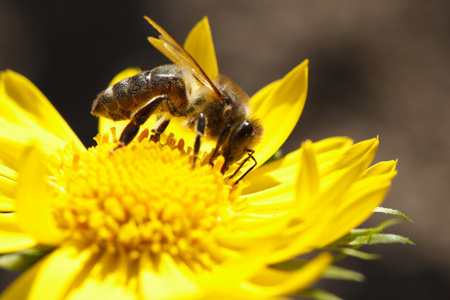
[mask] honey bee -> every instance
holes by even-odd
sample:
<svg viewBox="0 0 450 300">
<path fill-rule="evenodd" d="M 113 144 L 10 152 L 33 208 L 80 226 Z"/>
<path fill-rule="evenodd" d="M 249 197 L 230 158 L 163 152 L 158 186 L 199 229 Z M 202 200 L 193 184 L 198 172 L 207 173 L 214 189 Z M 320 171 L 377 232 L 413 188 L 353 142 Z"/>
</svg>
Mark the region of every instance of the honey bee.
<svg viewBox="0 0 450 300">
<path fill-rule="evenodd" d="M 245 92 L 226 76 L 220 75 L 216 78 L 210 79 L 194 59 L 189 55 L 186 50 L 160 26 L 150 18 L 144 17 L 160 34 L 158 38 L 149 37 L 149 42 L 175 64 L 160 66 L 125 79 L 111 86 L 99 93 L 93 103 L 91 113 L 95 116 L 102 116 L 114 121 L 125 120 L 131 120 L 121 134 L 118 145 L 112 152 L 130 143 L 136 136 L 141 125 L 153 114 L 157 114 L 158 120 L 152 128 L 153 135 L 152 139 L 157 140 L 167 127 L 171 118 L 182 118 L 182 125 L 196 132 L 194 148 L 193 167 L 198 158 L 202 136 L 216 143 L 209 162 L 213 164 L 215 159 L 220 155 L 224 157 L 224 163 L 221 169 L 223 175 L 230 166 L 242 160 L 236 170 L 230 177 L 235 176 L 242 166 L 251 159 L 253 164 L 235 183 L 239 181 L 257 165 L 253 148 L 260 140 L 264 130 L 260 121 L 251 115 L 249 104 L 250 98 Z"/>
</svg>

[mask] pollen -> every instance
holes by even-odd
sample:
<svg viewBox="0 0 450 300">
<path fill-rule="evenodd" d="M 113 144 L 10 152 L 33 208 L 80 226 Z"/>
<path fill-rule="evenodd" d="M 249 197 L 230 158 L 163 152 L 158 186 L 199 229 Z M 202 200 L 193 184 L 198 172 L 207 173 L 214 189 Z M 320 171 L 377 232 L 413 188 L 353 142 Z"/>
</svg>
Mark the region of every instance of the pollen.
<svg viewBox="0 0 450 300">
<path fill-rule="evenodd" d="M 107 142 L 108 137 L 97 137 L 98 145 L 83 152 L 66 149 L 57 153 L 59 165 L 50 168 L 53 174 L 50 178 L 54 202 L 54 215 L 58 225 L 67 235 L 67 239 L 96 245 L 103 251 L 127 253 L 136 260 L 143 255 L 148 255 L 157 260 L 162 253 L 168 253 L 178 261 L 182 261 L 193 268 L 210 268 L 222 259 L 220 244 L 216 240 L 216 234 L 226 229 L 238 215 L 232 208 L 237 202 L 239 189 L 230 185 L 224 180 L 220 170 L 223 160 L 219 160 L 213 168 L 209 163 L 192 167 L 192 156 L 185 150 L 183 141 L 176 142 L 170 135 L 164 143 L 154 142 L 146 138 L 140 139 L 112 152 L 116 144 Z"/>
</svg>

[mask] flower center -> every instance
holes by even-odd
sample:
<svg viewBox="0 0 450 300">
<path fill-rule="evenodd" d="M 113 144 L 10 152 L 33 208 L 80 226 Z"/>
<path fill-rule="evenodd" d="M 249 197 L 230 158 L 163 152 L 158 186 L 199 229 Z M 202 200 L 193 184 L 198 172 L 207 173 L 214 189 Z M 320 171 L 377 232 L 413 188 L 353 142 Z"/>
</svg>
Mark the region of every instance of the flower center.
<svg viewBox="0 0 450 300">
<path fill-rule="evenodd" d="M 221 261 L 220 246 L 215 238 L 216 233 L 224 229 L 236 216 L 232 208 L 238 193 L 224 181 L 220 172 L 221 160 L 213 168 L 208 164 L 192 168 L 192 157 L 185 153 L 182 142 L 176 144 L 170 136 L 164 144 L 143 139 L 110 153 L 116 144 L 103 142 L 85 152 L 73 151 L 70 156 L 59 153 L 60 166 L 52 171 L 54 175 L 51 179 L 57 188 L 52 189 L 55 196 L 55 217 L 60 228 L 69 234 L 67 238 L 95 244 L 108 251 L 126 251 L 135 259 L 144 253 L 157 257 L 164 252 L 191 265 L 198 264 L 209 269 L 210 265 Z"/>
</svg>

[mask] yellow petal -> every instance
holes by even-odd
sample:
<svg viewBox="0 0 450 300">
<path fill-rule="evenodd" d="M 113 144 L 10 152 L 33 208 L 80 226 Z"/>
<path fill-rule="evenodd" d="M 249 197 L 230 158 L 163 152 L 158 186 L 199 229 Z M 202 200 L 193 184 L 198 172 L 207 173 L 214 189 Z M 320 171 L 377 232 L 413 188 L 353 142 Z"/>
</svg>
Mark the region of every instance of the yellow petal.
<svg viewBox="0 0 450 300">
<path fill-rule="evenodd" d="M 327 166 L 334 158 L 340 156 L 347 149 L 353 144 L 353 140 L 347 137 L 330 137 L 332 138 L 327 138 L 314 143 L 314 149 L 316 153 L 317 157 L 317 161 L 320 169 Z"/>
<path fill-rule="evenodd" d="M 24 232 L 20 229 L 19 222 L 17 216 L 17 214 L 13 212 L 9 213 L 4 213 L 0 214 L 0 227 L 2 231 L 13 233 L 20 233 Z"/>
<path fill-rule="evenodd" d="M 139 270 L 141 292 L 144 299 L 158 300 L 173 299 L 196 299 L 200 293 L 199 287 L 195 283 L 190 276 L 183 273 L 176 262 L 168 255 L 164 254 L 156 267 L 148 256 L 145 255 L 141 256 Z"/>
<path fill-rule="evenodd" d="M 16 210 L 16 203 L 14 199 L 0 195 L 0 212 L 6 213 L 7 212 L 12 212 Z"/>
<path fill-rule="evenodd" d="M 91 254 L 86 251 L 80 254 L 78 249 L 71 247 L 64 247 L 56 250 L 41 260 L 30 268 L 7 288 L 0 298 L 2 300 L 16 299 L 39 300 L 43 299 L 50 300 L 60 300 L 64 299 L 67 289 L 73 282 L 80 270 L 87 267 L 87 260 Z"/>
<path fill-rule="evenodd" d="M 302 146 L 303 152 L 302 150 L 301 162 L 299 166 L 297 181 L 296 185 L 295 196 L 299 203 L 298 207 L 301 210 L 305 203 L 311 199 L 314 199 L 317 195 L 319 191 L 320 186 L 319 176 L 315 152 L 311 141 L 305 141 Z"/>
<path fill-rule="evenodd" d="M 20 234 L 18 233 L 14 234 L 0 230 L 0 253 L 10 253 L 21 250 L 27 249 L 35 246 L 36 242 L 33 238 L 26 234 Z"/>
<path fill-rule="evenodd" d="M 365 169 L 369 166 L 373 159 L 375 155 L 378 148 L 379 143 L 378 139 L 374 138 L 364 141 L 360 142 L 356 144 L 351 147 L 336 160 L 334 160 L 332 164 L 328 165 L 334 169 L 341 169 L 349 167 L 353 164 L 357 164 L 362 160 L 366 161 L 365 162 L 362 167 Z"/>
<path fill-rule="evenodd" d="M 28 234 L 24 233 L 20 227 L 16 213 L 5 213 L 0 215 L 0 253 L 9 253 L 25 249 L 30 248 L 36 245 L 36 242 L 34 238 Z"/>
<path fill-rule="evenodd" d="M 325 226 L 322 220 L 315 216 L 308 220 L 296 223 L 296 226 L 289 228 L 289 233 L 287 232 L 278 238 L 279 249 L 270 255 L 270 263 L 275 263 L 288 260 L 300 255 L 311 252 L 316 249 L 321 242 L 318 238 L 323 231 Z"/>
<path fill-rule="evenodd" d="M 277 169 L 275 168 L 266 168 L 264 173 L 258 173 L 247 180 L 251 181 L 251 185 L 244 190 L 242 194 L 246 196 L 253 193 L 264 193 L 271 188 L 276 187 L 280 185 L 291 184 L 295 181 L 295 176 L 297 169 L 297 165 L 292 165 Z M 259 169 L 255 170 L 258 171 Z"/>
<path fill-rule="evenodd" d="M 2 108 L 2 117 L 13 118 L 17 120 L 22 120 L 26 118 L 30 119 L 40 127 L 56 136 L 67 143 L 75 139 L 78 147 L 83 148 L 82 144 L 74 133 L 65 121 L 42 93 L 38 90 L 36 86 L 23 76 L 10 70 L 0 73 L 0 105 Z"/>
<path fill-rule="evenodd" d="M 386 161 L 384 162 L 380 162 L 366 170 L 363 175 L 363 178 L 366 178 L 374 176 L 388 173 L 392 172 L 396 172 L 395 171 L 397 165 L 397 161 Z"/>
<path fill-rule="evenodd" d="M 262 88 L 256 93 L 251 97 L 251 108 L 253 112 L 258 112 L 265 103 L 268 98 L 273 91 L 277 89 L 280 85 L 282 80 L 280 79 L 270 83 Z"/>
<path fill-rule="evenodd" d="M 78 300 L 99 298 L 103 299 L 130 300 L 138 299 L 137 290 L 137 273 L 136 264 L 129 260 L 129 256 L 117 253 L 111 253 L 105 252 L 100 259 L 96 262 L 94 266 L 83 280 L 83 283 L 78 287 L 72 288 L 69 295 L 64 299 L 71 300 Z"/>
<path fill-rule="evenodd" d="M 267 189 L 282 184 L 288 184 L 294 181 L 299 162 L 299 157 L 301 154 L 301 149 L 298 149 L 277 160 L 263 165 L 249 174 L 246 178 L 250 183 L 250 186 L 244 189 L 243 194 L 244 195 L 250 194 L 256 192 L 263 192 Z M 316 154 L 317 165 L 321 169 L 325 167 L 334 159 L 340 155 L 352 144 L 352 140 L 347 137 L 333 137 L 313 143 L 313 147 Z"/>
<path fill-rule="evenodd" d="M 0 295 L 0 300 L 13 300 L 18 299 L 25 300 L 29 300 L 30 294 L 30 288 L 33 284 L 36 278 L 38 273 L 41 269 L 45 259 L 43 259 L 35 264 L 17 279 Z M 48 297 L 44 299 L 49 299 Z"/>
<path fill-rule="evenodd" d="M 269 242 L 265 244 L 255 246 L 250 250 L 244 250 L 230 256 L 231 258 L 213 269 L 213 274 L 204 272 L 199 274 L 199 281 L 203 289 L 209 290 L 214 297 L 206 298 L 207 299 L 216 299 L 216 296 L 221 296 L 217 299 L 260 299 L 253 291 L 243 288 L 243 284 L 249 281 L 249 279 L 254 278 L 266 269 L 268 264 L 267 259 L 269 257 L 274 245 L 273 243 Z"/>
<path fill-rule="evenodd" d="M 345 198 L 347 199 L 337 208 L 341 211 L 346 210 L 354 206 L 356 209 L 358 205 L 351 202 L 358 202 L 360 201 L 364 203 L 364 205 L 370 205 L 368 200 L 365 199 L 369 196 L 366 196 L 376 193 L 381 190 L 385 194 L 388 190 L 394 177 L 397 175 L 397 171 L 394 169 L 396 162 L 391 162 L 392 169 L 385 169 L 385 172 L 368 177 L 364 177 L 360 180 L 355 183 L 348 192 Z M 376 206 L 380 204 L 383 199 L 383 197 L 373 203 L 372 206 L 375 205 L 371 210 L 373 210 Z"/>
<path fill-rule="evenodd" d="M 298 270 L 293 272 L 288 272 L 270 269 L 269 269 L 262 273 L 253 280 L 254 284 L 244 284 L 244 288 L 254 292 L 262 296 L 272 296 L 289 294 L 308 287 L 320 277 L 332 261 L 332 256 L 327 253 L 322 253 Z"/>
<path fill-rule="evenodd" d="M 17 181 L 17 173 L 13 170 L 7 167 L 0 163 L 0 199 L 2 195 L 3 196 L 13 198 L 16 187 Z M 0 201 L 1 204 L 3 202 L 1 201 Z"/>
<path fill-rule="evenodd" d="M 39 140 L 43 151 L 48 154 L 54 153 L 56 150 L 65 146 L 66 142 L 40 127 L 36 126 L 32 127 L 26 127 L 16 123 L 0 118 L 0 158 L 3 165 L 13 170 L 17 170 L 17 165 L 20 161 L 21 155 L 31 140 Z"/>
<path fill-rule="evenodd" d="M 308 61 L 306 60 L 296 67 L 277 83 L 270 85 L 270 88 L 265 88 L 254 95 L 251 99 L 252 106 L 257 107 L 254 111 L 254 115 L 260 118 L 265 128 L 264 136 L 260 144 L 256 148 L 255 156 L 259 164 L 263 163 L 273 155 L 281 146 L 290 134 L 297 123 L 303 109 L 306 98 L 307 90 L 307 83 Z"/>
<path fill-rule="evenodd" d="M 286 185 L 281 185 L 268 189 L 262 191 L 258 193 L 253 193 L 246 196 L 246 198 L 248 205 L 245 212 L 252 213 L 262 213 L 267 212 L 272 218 L 275 214 L 283 212 L 292 207 L 294 204 L 293 186 L 285 184 Z"/>
<path fill-rule="evenodd" d="M 348 188 L 355 182 L 356 182 L 370 164 L 375 156 L 378 145 L 378 139 L 372 139 L 355 144 L 341 155 L 330 163 L 326 168 L 323 168 L 322 181 L 322 188 L 324 199 L 319 205 L 314 208 L 318 211 L 329 205 L 335 205 L 339 203 L 338 199 L 342 199 L 342 195 L 347 192 Z"/>
<path fill-rule="evenodd" d="M 2 176 L 6 181 L 6 179 L 12 181 L 17 181 L 18 176 L 16 171 L 13 170 L 0 163 L 0 176 Z"/>
<path fill-rule="evenodd" d="M 372 178 L 364 182 L 360 182 L 357 186 L 348 193 L 345 203 L 338 208 L 332 219 L 329 219 L 330 225 L 328 230 L 322 234 L 322 237 L 318 236 L 318 238 L 321 242 L 320 246 L 324 246 L 336 240 L 341 237 L 352 229 L 357 227 L 371 215 L 375 207 L 379 206 L 384 199 L 389 189 L 391 181 L 396 173 L 394 172 L 389 172 L 391 173 Z"/>
<path fill-rule="evenodd" d="M 19 170 L 20 176 L 16 195 L 17 203 L 17 212 L 20 224 L 22 229 L 34 237 L 40 243 L 48 245 L 57 245 L 61 242 L 63 237 L 61 232 L 57 227 L 52 213 L 51 204 L 51 198 L 47 193 L 46 181 L 47 179 L 46 169 L 43 163 L 45 156 L 38 146 L 30 145 L 23 157 L 22 164 Z"/>
<path fill-rule="evenodd" d="M 210 27 L 207 17 L 205 16 L 202 20 L 195 25 L 188 35 L 183 46 L 186 51 L 194 58 L 210 79 L 216 78 L 219 74 L 217 62 Z"/>
<path fill-rule="evenodd" d="M 323 245 L 324 236 L 334 229 L 336 225 L 329 221 L 336 217 L 339 205 L 345 202 L 348 197 L 349 191 L 357 180 L 361 178 L 364 171 L 367 166 L 373 158 L 376 148 L 378 144 L 376 139 L 363 142 L 350 147 L 340 155 L 329 163 L 328 171 L 329 175 L 324 178 L 321 178 L 319 194 L 314 197 L 308 196 L 310 187 L 299 187 L 298 197 L 297 201 L 299 206 L 291 212 L 296 212 L 291 227 L 286 229 L 279 242 L 285 246 L 274 255 L 277 259 L 286 258 L 297 253 L 303 253 Z M 301 164 L 310 159 L 306 157 L 301 160 Z M 308 147 L 302 150 L 307 154 Z M 333 236 L 326 239 L 336 238 L 335 234 Z M 353 160 L 348 158 L 353 156 Z M 363 218 L 367 218 L 366 214 Z"/>
<path fill-rule="evenodd" d="M 30 291 L 28 300 L 39 300 L 43 299 L 50 300 L 59 300 L 66 299 L 66 295 L 83 276 L 83 272 L 87 272 L 91 269 L 97 258 L 91 248 L 82 249 L 78 247 L 70 245 L 66 245 L 57 249 L 46 257 L 42 259 L 38 266 L 39 270 L 34 278 L 33 283 L 27 286 L 21 286 L 15 283 L 9 288 L 13 289 L 22 288 Z M 24 275 L 30 272 L 34 273 L 35 266 Z"/>
<path fill-rule="evenodd" d="M 271 249 L 278 246 L 278 239 L 280 234 L 287 226 L 289 219 L 283 216 L 276 218 L 268 219 L 264 221 L 257 221 L 258 225 L 252 224 L 254 226 L 249 226 L 247 219 L 242 222 L 244 226 L 238 229 L 245 229 L 245 231 L 227 232 L 220 233 L 217 238 L 221 245 L 226 245 L 226 247 L 233 249 L 240 249 L 240 254 L 242 254 L 242 249 L 247 249 L 250 255 L 252 255 L 249 249 L 250 249 L 256 253 L 263 251 L 265 256 L 269 255 Z"/>
</svg>

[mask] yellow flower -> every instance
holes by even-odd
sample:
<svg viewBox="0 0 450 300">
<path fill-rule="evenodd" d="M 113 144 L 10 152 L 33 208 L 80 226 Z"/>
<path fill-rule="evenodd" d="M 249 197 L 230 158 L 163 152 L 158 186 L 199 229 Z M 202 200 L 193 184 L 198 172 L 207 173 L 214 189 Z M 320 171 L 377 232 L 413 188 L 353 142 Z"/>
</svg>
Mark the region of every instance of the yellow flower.
<svg viewBox="0 0 450 300">
<path fill-rule="evenodd" d="M 313 143 L 306 140 L 301 148 L 283 158 L 261 166 L 278 149 L 290 133 L 299 118 L 306 98 L 307 80 L 307 64 L 306 60 L 280 80 L 268 85 L 252 97 L 252 109 L 265 126 L 265 135 L 255 154 L 260 166 L 245 178 L 244 182 L 234 186 L 219 173 L 223 161 L 220 157 L 213 168 L 208 164 L 192 169 L 190 152 L 170 135 L 159 144 L 148 140 L 148 129 L 144 129 L 135 141 L 111 155 L 109 151 L 115 146 L 113 124 L 120 133 L 121 125 L 101 119 L 97 146 L 87 150 L 48 101 L 31 82 L 19 74 L 9 71 L 1 72 L 0 85 L 0 197 L 0 253 L 10 253 L 42 245 L 54 247 L 53 251 L 30 268 L 4 292 L 1 299 L 275 299 L 305 288 L 317 280 L 331 262 L 331 255 L 323 252 L 297 271 L 284 271 L 270 267 L 277 263 L 289 260 L 335 241 L 363 222 L 382 201 L 396 172 L 394 161 L 379 163 L 369 168 L 377 149 L 378 139 L 371 139 L 354 145 L 348 137 L 336 137 Z M 218 76 L 217 65 L 208 23 L 205 17 L 189 34 L 185 47 L 202 66 L 210 77 Z M 119 74 L 115 81 L 137 72 L 131 69 Z M 281 117 L 284 126 L 277 126 Z M 176 128 L 168 129 L 179 134 Z"/>
</svg>

